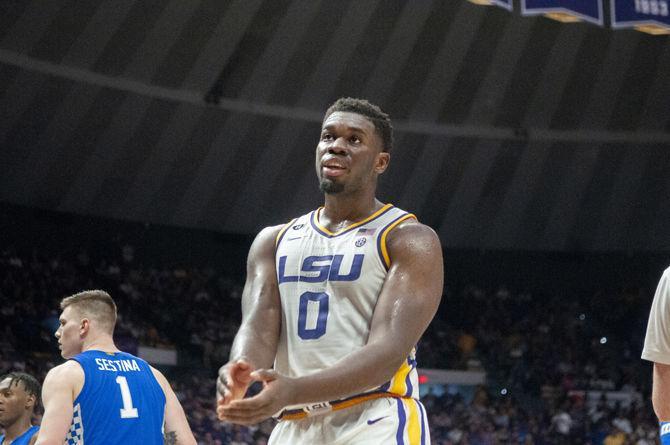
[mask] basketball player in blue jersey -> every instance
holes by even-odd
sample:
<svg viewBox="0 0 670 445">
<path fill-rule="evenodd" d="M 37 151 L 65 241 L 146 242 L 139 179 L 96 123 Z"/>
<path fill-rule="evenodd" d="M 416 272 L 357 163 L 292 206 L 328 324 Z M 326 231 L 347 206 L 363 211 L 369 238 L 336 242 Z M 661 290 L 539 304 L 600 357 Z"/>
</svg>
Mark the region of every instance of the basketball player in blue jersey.
<svg viewBox="0 0 670 445">
<path fill-rule="evenodd" d="M 61 305 L 60 325 L 55 334 L 62 354 L 67 361 L 49 371 L 45 379 L 42 394 L 45 411 L 36 445 L 69 445 L 184 444 L 195 445 L 195 441 L 181 406 L 165 377 L 141 359 L 117 349 L 112 338 L 116 319 L 116 304 L 105 291 L 92 290 L 78 293 L 63 299 Z"/>
<path fill-rule="evenodd" d="M 364 99 L 340 98 L 326 111 L 316 152 L 316 173 L 325 196 L 324 206 L 283 225 L 261 230 L 250 249 L 246 282 L 242 299 L 243 320 L 232 347 L 230 361 L 219 370 L 217 412 L 219 419 L 240 424 L 253 424 L 273 416 L 280 419 L 270 438 L 270 444 L 430 444 L 426 412 L 418 399 L 418 381 L 414 348 L 438 308 L 443 288 L 443 265 L 440 242 L 433 230 L 419 223 L 413 215 L 376 199 L 377 178 L 389 167 L 392 132 L 389 116 Z M 260 380 L 264 388 L 254 397 L 244 398 L 250 383 Z"/>
<path fill-rule="evenodd" d="M 13 372 L 0 377 L 0 430 L 4 431 L 0 435 L 0 445 L 33 445 L 37 438 L 38 426 L 32 425 L 32 417 L 39 402 L 40 394 L 40 383 L 32 376 L 22 372 Z"/>
</svg>

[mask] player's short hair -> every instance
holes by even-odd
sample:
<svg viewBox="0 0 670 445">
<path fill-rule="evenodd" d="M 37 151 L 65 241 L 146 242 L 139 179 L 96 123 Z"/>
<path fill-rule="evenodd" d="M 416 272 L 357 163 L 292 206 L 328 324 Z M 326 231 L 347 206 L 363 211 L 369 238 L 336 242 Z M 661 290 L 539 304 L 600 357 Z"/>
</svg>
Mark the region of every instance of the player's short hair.
<svg viewBox="0 0 670 445">
<path fill-rule="evenodd" d="M 60 306 L 61 310 L 65 310 L 68 306 L 73 306 L 80 314 L 93 319 L 100 323 L 101 327 L 106 328 L 109 332 L 113 332 L 117 316 L 117 308 L 115 303 L 109 294 L 102 290 L 87 290 L 72 295 L 65 298 L 61 301 Z"/>
<path fill-rule="evenodd" d="M 37 379 L 28 373 L 22 372 L 11 372 L 4 375 L 0 376 L 0 381 L 3 381 L 9 378 L 10 380 L 9 387 L 14 386 L 19 384 L 22 384 L 24 390 L 27 394 L 35 396 L 35 406 L 36 408 L 39 404 L 41 390 L 41 386 Z"/>
<path fill-rule="evenodd" d="M 380 109 L 380 107 L 364 99 L 353 98 L 349 97 L 344 97 L 337 100 L 328 108 L 324 116 L 324 122 L 333 112 L 349 112 L 362 115 L 369 119 L 373 124 L 382 141 L 382 151 L 387 152 L 391 151 L 393 144 L 393 129 L 389 115 Z"/>
</svg>

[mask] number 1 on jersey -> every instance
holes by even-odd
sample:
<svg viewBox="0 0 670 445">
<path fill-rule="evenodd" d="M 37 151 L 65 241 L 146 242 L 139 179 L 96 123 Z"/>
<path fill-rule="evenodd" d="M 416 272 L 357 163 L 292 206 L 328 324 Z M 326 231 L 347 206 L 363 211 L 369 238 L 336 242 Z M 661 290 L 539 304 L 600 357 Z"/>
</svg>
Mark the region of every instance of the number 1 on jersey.
<svg viewBox="0 0 670 445">
<path fill-rule="evenodd" d="M 130 391 L 126 377 L 122 376 L 116 376 L 116 382 L 120 387 L 122 398 L 123 404 L 123 408 L 119 410 L 121 418 L 135 418 L 139 417 L 137 408 L 133 407 L 132 399 Z"/>
</svg>

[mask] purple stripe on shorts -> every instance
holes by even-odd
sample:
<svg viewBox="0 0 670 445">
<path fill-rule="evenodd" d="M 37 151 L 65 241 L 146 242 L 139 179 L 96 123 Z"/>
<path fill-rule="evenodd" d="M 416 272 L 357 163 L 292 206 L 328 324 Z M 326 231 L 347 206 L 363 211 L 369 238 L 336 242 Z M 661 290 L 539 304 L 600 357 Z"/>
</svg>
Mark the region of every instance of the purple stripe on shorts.
<svg viewBox="0 0 670 445">
<path fill-rule="evenodd" d="M 419 408 L 420 413 L 421 425 L 421 445 L 425 445 L 426 441 L 426 430 L 425 415 L 423 406 L 421 402 L 417 400 L 414 402 L 416 402 Z"/>
</svg>

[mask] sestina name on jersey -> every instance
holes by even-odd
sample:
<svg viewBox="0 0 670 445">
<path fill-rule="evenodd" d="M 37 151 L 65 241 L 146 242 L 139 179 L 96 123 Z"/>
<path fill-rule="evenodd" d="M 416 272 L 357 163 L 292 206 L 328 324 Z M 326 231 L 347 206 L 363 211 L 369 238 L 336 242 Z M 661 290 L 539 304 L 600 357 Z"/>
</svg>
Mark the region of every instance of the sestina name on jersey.
<svg viewBox="0 0 670 445">
<path fill-rule="evenodd" d="M 300 271 L 301 275 L 287 275 L 286 272 L 287 255 L 279 257 L 278 273 L 279 284 L 290 282 L 296 282 L 319 283 L 327 281 L 356 281 L 360 276 L 365 254 L 355 254 L 352 259 L 350 255 L 345 262 L 345 255 L 337 254 L 335 255 L 311 256 L 304 258 Z M 348 272 L 342 269 L 343 262 L 351 265 Z"/>
<path fill-rule="evenodd" d="M 140 368 L 135 360 L 110 360 L 102 358 L 96 358 L 95 361 L 98 367 L 98 370 L 105 371 L 111 371 L 116 372 L 120 371 L 124 372 L 131 371 L 140 371 Z"/>
</svg>

